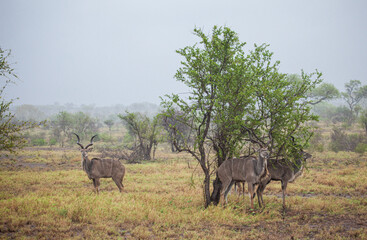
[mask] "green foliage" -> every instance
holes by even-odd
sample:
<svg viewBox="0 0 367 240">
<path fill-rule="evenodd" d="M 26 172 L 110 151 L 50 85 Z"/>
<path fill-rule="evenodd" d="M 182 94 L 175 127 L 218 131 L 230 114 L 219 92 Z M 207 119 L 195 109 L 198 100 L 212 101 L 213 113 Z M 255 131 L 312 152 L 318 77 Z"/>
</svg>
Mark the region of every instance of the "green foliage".
<svg viewBox="0 0 367 240">
<path fill-rule="evenodd" d="M 345 84 L 345 92 L 342 92 L 342 96 L 348 106 L 350 111 L 350 115 L 348 123 L 350 124 L 354 122 L 355 118 L 358 114 L 358 113 L 361 108 L 359 104 L 362 100 L 367 98 L 367 85 L 362 86 L 361 81 L 357 80 L 350 80 L 349 82 Z"/>
<path fill-rule="evenodd" d="M 258 140 L 264 142 L 272 128 L 273 137 L 272 148 L 276 154 L 285 156 L 306 145 L 312 133 L 310 131 L 311 127 L 304 123 L 311 120 L 317 120 L 316 116 L 310 113 L 312 102 L 307 95 L 321 82 L 321 73 L 317 72 L 309 74 L 302 72 L 299 81 L 294 81 L 278 71 L 279 62 L 272 60 L 273 53 L 267 49 L 268 45 L 264 44 L 259 46 L 255 45 L 254 49 L 246 55 L 243 49 L 246 44 L 240 42 L 237 33 L 226 27 L 220 27 L 214 26 L 211 35 L 205 35 L 201 29 L 194 29 L 194 34 L 200 38 L 200 43 L 176 51 L 184 58 L 175 76 L 177 80 L 183 83 L 191 89 L 191 94 L 187 97 L 182 97 L 176 94 L 168 95 L 166 99 L 162 101 L 162 105 L 165 110 L 164 115 L 168 118 L 176 118 L 175 122 L 184 124 L 191 128 L 192 135 L 195 140 L 193 145 L 186 142 L 180 144 L 176 140 L 176 146 L 179 151 L 186 151 L 192 154 L 199 162 L 201 167 L 205 174 L 205 191 L 207 195 L 211 167 L 218 167 L 225 159 L 238 155 L 247 142 L 242 140 L 248 135 L 243 130 L 244 125 L 258 136 Z M 215 151 L 216 161 L 214 165 L 209 158 L 211 149 Z M 170 129 L 175 132 L 174 136 L 179 136 L 180 134 L 175 124 L 171 124 Z M 296 143 L 292 142 L 291 136 L 295 137 Z M 206 194 L 206 207 L 208 204 L 208 199 Z M 179 110 L 183 114 L 176 114 Z"/>
<path fill-rule="evenodd" d="M 331 104 L 323 102 L 314 106 L 313 110 L 320 118 L 320 120 L 329 121 L 330 121 L 335 124 L 336 123 L 348 123 L 349 119 L 354 117 L 353 116 L 349 109 L 345 106 L 335 106 Z"/>
<path fill-rule="evenodd" d="M 367 109 L 363 111 L 360 116 L 359 121 L 361 126 L 364 130 L 367 136 Z"/>
<path fill-rule="evenodd" d="M 176 152 L 177 150 L 175 146 L 176 145 L 192 144 L 193 140 L 191 136 L 191 129 L 184 123 L 179 121 L 180 117 L 183 117 L 181 116 L 175 116 L 178 115 L 183 115 L 183 113 L 179 112 L 175 112 L 173 116 L 169 116 L 169 114 L 162 113 L 160 117 L 161 119 L 161 124 L 164 129 L 168 132 L 167 136 L 167 140 L 171 146 L 171 150 L 172 152 Z M 172 131 L 171 127 L 174 126 L 176 131 Z"/>
<path fill-rule="evenodd" d="M 322 152 L 325 150 L 324 147 L 324 140 L 321 133 L 319 132 L 315 132 L 311 138 L 310 141 L 310 146 L 309 148 L 311 151 Z"/>
<path fill-rule="evenodd" d="M 47 145 L 46 137 L 46 133 L 41 131 L 39 131 L 35 133 L 31 134 L 28 130 L 27 132 L 28 133 L 23 136 L 28 140 L 30 146 L 43 146 Z"/>
<path fill-rule="evenodd" d="M 363 135 L 355 134 L 347 134 L 343 128 L 334 127 L 332 130 L 333 131 L 331 135 L 330 149 L 335 152 L 342 151 L 353 151 L 357 152 L 357 151 L 361 152 L 365 143 L 365 138 Z"/>
<path fill-rule="evenodd" d="M 367 143 L 358 143 L 354 150 L 356 153 L 365 154 L 363 153 L 367 152 Z"/>
<path fill-rule="evenodd" d="M 47 143 L 44 138 L 36 138 L 31 140 L 31 145 L 34 146 L 43 146 L 47 145 Z"/>
<path fill-rule="evenodd" d="M 111 130 L 111 129 L 114 124 L 114 120 L 110 119 L 106 120 L 104 122 L 104 125 L 105 123 L 108 127 L 110 132 Z"/>
<path fill-rule="evenodd" d="M 133 145 L 129 148 L 133 150 L 135 158 L 141 158 L 145 160 L 151 160 L 154 156 L 155 150 L 159 142 L 162 141 L 161 130 L 158 119 L 160 117 L 156 116 L 152 119 L 140 113 L 131 113 L 127 112 L 124 115 L 120 114 L 117 116 L 121 119 L 128 131 L 129 136 L 133 137 Z"/>
<path fill-rule="evenodd" d="M 52 146 L 56 145 L 57 144 L 57 140 L 55 138 L 51 138 L 49 141 L 49 145 Z"/>
<path fill-rule="evenodd" d="M 99 140 L 103 142 L 112 142 L 113 140 L 113 138 L 109 135 L 111 134 L 103 133 L 99 133 L 98 136 Z"/>
<path fill-rule="evenodd" d="M 64 147 L 65 143 L 65 141 L 69 138 L 72 131 L 72 116 L 69 112 L 62 111 L 57 114 L 51 122 L 52 132 L 53 130 L 53 136 L 61 146 L 62 147 Z"/>
<path fill-rule="evenodd" d="M 322 84 L 314 89 L 310 94 L 310 97 L 314 99 L 314 100 L 313 104 L 317 104 L 323 101 L 325 101 L 339 98 L 341 95 L 339 91 L 333 84 L 329 83 L 322 83 Z"/>
<path fill-rule="evenodd" d="M 341 95 L 339 91 L 333 84 L 329 83 L 321 83 L 320 85 L 309 90 L 306 94 L 310 100 L 310 104 L 315 105 L 320 103 L 326 101 L 334 99 L 339 98 Z M 289 74 L 287 77 L 289 81 L 294 83 L 295 84 L 299 84 L 303 81 L 301 76 L 297 74 Z"/>
<path fill-rule="evenodd" d="M 82 112 L 78 112 L 73 114 L 63 111 L 57 114 L 51 121 L 51 125 L 53 133 L 53 136 L 62 147 L 64 147 L 65 143 L 71 141 L 74 136 L 71 136 L 71 133 L 74 132 L 78 134 L 81 139 L 89 139 L 90 135 L 94 135 L 98 130 L 98 124 L 97 120 L 90 117 L 89 115 Z M 74 139 L 72 142 L 75 143 Z"/>
<path fill-rule="evenodd" d="M 82 112 L 79 112 L 72 114 L 72 130 L 77 133 L 81 137 L 90 138 L 90 135 L 94 135 L 98 130 L 98 124 L 97 120 L 91 117 L 87 114 Z"/>
<path fill-rule="evenodd" d="M 0 150 L 7 150 L 13 152 L 17 149 L 25 146 L 26 142 L 23 136 L 23 131 L 38 126 L 38 124 L 36 123 L 17 120 L 14 114 L 10 112 L 10 106 L 13 104 L 14 100 L 6 100 L 4 97 L 4 92 L 6 88 L 9 84 L 14 83 L 14 79 L 18 78 L 14 72 L 14 70 L 8 62 L 8 58 L 10 57 L 11 51 L 4 50 L 0 48 L 0 113 Z"/>
</svg>

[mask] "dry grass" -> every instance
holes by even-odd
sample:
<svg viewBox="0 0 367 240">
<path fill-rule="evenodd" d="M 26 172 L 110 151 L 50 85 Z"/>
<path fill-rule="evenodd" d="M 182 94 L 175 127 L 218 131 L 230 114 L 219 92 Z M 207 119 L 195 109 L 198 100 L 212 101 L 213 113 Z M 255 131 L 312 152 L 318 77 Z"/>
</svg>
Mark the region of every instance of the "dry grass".
<svg viewBox="0 0 367 240">
<path fill-rule="evenodd" d="M 282 207 L 280 183 L 275 182 L 270 184 L 265 191 L 264 200 L 267 205 L 265 209 L 250 210 L 248 196 L 243 199 L 232 193 L 229 198 L 230 203 L 226 208 L 213 206 L 203 210 L 202 179 L 199 168 L 195 170 L 196 163 L 185 154 L 168 154 L 164 152 L 157 152 L 158 161 L 149 163 L 134 165 L 125 165 L 127 170 L 124 191 L 121 195 L 111 179 L 102 179 L 101 184 L 101 192 L 97 196 L 93 191 L 92 183 L 80 168 L 80 153 L 75 149 L 51 151 L 47 149 L 30 148 L 22 151 L 16 156 L 2 157 L 0 168 L 0 238 L 5 239 L 23 238 L 58 239 L 72 238 L 105 239 L 255 239 L 263 238 L 270 239 L 367 239 L 367 159 L 354 154 L 344 153 L 328 153 L 318 154 L 309 162 L 307 171 L 294 183 L 288 184 L 286 203 L 288 207 L 284 213 Z"/>
</svg>

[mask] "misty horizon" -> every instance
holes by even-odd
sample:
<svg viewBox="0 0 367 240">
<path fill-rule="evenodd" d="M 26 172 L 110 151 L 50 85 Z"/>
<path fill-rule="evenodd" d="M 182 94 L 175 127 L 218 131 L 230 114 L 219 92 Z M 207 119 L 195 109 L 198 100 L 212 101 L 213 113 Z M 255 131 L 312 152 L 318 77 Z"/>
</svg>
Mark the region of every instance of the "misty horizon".
<svg viewBox="0 0 367 240">
<path fill-rule="evenodd" d="M 173 78 L 180 65 L 181 56 L 174 51 L 197 43 L 200 39 L 193 35 L 193 28 L 198 27 L 209 35 L 214 25 L 229 27 L 238 34 L 241 42 L 246 42 L 245 52 L 253 51 L 253 45 L 265 43 L 270 45 L 268 49 L 274 53 L 273 61 L 280 60 L 279 72 L 294 74 L 300 74 L 302 69 L 307 73 L 313 72 L 317 69 L 323 73 L 324 82 L 333 83 L 340 91 L 344 91 L 344 84 L 354 78 L 366 85 L 367 67 L 367 31 L 365 31 L 367 23 L 367 1 L 289 1 L 232 1 L 225 4 L 219 1 L 193 1 L 177 2 L 165 0 L 144 3 L 113 1 L 104 2 L 92 1 L 32 1 L 14 0 L 12 1 L 1 1 L 0 6 L 4 10 L 0 17 L 0 48 L 12 50 L 10 61 L 20 80 L 6 89 L 5 97 L 9 99 L 19 98 L 14 104 L 48 105 L 73 103 L 79 105 L 113 106 L 118 104 L 149 103 L 160 104 L 160 97 L 173 93 L 185 93 L 190 90 L 183 84 Z"/>
</svg>

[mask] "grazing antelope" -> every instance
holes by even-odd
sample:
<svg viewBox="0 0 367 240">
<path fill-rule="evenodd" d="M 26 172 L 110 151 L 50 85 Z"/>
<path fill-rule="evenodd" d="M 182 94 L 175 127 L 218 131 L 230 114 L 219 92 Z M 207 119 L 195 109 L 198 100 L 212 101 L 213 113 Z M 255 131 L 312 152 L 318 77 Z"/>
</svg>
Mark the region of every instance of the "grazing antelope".
<svg viewBox="0 0 367 240">
<path fill-rule="evenodd" d="M 80 139 L 77 134 L 73 133 L 77 138 L 77 143 L 81 148 L 80 150 L 82 154 L 82 165 L 83 169 L 87 174 L 89 178 L 93 180 L 94 187 L 97 193 L 99 193 L 100 178 L 112 178 L 118 187 L 120 192 L 122 191 L 124 187 L 122 183 L 125 173 L 125 167 L 121 164 L 119 160 L 107 159 L 94 158 L 89 160 L 88 156 L 88 152 L 89 152 L 93 149 L 88 147 L 93 146 L 93 139 L 98 135 L 94 135 L 91 139 L 89 144 L 85 147 L 80 143 Z"/>
<path fill-rule="evenodd" d="M 281 181 L 282 194 L 283 204 L 283 208 L 285 208 L 285 200 L 286 190 L 288 182 L 292 183 L 295 179 L 302 175 L 303 169 L 303 161 L 313 156 L 307 152 L 301 151 L 301 158 L 297 158 L 294 163 L 290 163 L 283 159 L 278 160 L 274 159 L 268 159 L 268 170 L 270 175 L 269 178 L 266 178 L 261 181 L 258 187 L 257 192 L 259 206 L 265 206 L 262 196 L 267 184 L 269 184 L 271 180 L 277 181 Z"/>
</svg>

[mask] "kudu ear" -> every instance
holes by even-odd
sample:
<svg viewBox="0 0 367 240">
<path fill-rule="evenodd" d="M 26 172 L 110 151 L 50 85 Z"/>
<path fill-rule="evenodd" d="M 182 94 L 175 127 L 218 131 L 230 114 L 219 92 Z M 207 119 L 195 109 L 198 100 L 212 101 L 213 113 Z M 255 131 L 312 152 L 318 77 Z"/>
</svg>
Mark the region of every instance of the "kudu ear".
<svg viewBox="0 0 367 240">
<path fill-rule="evenodd" d="M 94 148 L 90 148 L 86 149 L 87 152 L 91 152 L 93 149 Z"/>
</svg>

